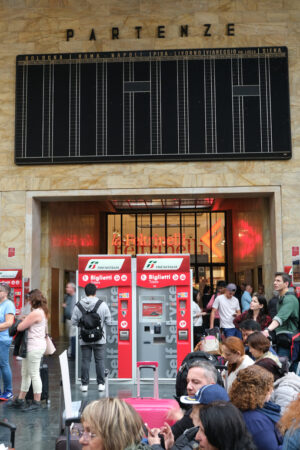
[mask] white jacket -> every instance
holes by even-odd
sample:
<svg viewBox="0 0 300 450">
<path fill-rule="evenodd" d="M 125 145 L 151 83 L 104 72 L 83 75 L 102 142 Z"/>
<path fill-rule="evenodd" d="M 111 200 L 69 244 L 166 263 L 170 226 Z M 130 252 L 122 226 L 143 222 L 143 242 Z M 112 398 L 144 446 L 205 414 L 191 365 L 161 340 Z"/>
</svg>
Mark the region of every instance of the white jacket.
<svg viewBox="0 0 300 450">
<path fill-rule="evenodd" d="M 289 372 L 274 383 L 274 390 L 271 397 L 271 401 L 281 406 L 281 415 L 288 405 L 294 400 L 295 400 L 300 392 L 300 377 L 293 372 Z"/>
</svg>

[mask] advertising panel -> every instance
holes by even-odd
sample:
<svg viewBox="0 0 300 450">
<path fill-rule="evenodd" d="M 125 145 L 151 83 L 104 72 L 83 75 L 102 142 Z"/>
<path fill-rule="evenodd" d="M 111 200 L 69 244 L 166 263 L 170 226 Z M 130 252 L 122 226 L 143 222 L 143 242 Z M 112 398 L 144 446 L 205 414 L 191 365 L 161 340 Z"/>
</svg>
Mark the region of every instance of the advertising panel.
<svg viewBox="0 0 300 450">
<path fill-rule="evenodd" d="M 132 289 L 131 256 L 95 255 L 80 255 L 78 263 L 78 300 L 84 296 L 84 287 L 89 283 L 94 283 L 97 289 L 96 296 L 106 302 L 111 313 L 112 320 L 111 325 L 106 327 L 107 338 L 106 349 L 106 367 L 109 369 L 109 378 L 132 378 Z M 75 364 L 79 364 L 78 360 Z"/>
<path fill-rule="evenodd" d="M 23 304 L 23 286 L 22 269 L 0 269 L 0 282 L 4 282 L 10 286 L 10 291 L 9 296 L 10 300 L 14 302 L 16 310 L 16 315 L 20 314 Z"/>
<path fill-rule="evenodd" d="M 191 288 L 190 263 L 189 255 L 182 254 L 178 255 L 169 254 L 167 255 L 137 255 L 137 272 L 136 276 L 137 292 L 137 304 L 139 321 L 137 325 L 137 360 L 151 360 L 159 362 L 159 378 L 175 378 L 179 367 L 186 354 L 191 351 Z"/>
</svg>

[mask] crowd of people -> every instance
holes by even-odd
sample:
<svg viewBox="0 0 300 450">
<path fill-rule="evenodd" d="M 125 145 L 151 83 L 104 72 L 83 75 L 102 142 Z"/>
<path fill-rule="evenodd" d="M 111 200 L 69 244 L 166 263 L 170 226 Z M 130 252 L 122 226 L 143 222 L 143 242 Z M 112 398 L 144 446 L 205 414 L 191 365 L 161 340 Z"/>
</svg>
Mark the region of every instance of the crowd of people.
<svg viewBox="0 0 300 450">
<path fill-rule="evenodd" d="M 169 411 L 166 421 L 160 428 L 152 428 L 143 422 L 139 414 L 126 401 L 116 398 L 104 398 L 86 405 L 82 415 L 82 428 L 79 432 L 79 439 L 83 449 L 90 450 L 187 450 L 192 449 L 215 450 L 295 450 L 300 448 L 300 378 L 295 372 L 295 364 L 291 364 L 291 346 L 299 325 L 299 301 L 290 288 L 290 277 L 284 273 L 276 273 L 274 283 L 276 294 L 276 311 L 270 316 L 266 299 L 262 291 L 253 293 L 252 286 L 247 285 L 239 298 L 235 296 L 237 288 L 233 283 L 218 282 L 216 293 L 207 299 L 205 307 L 200 305 L 201 295 L 195 291 L 193 307 L 195 348 L 213 354 L 219 365 L 200 358 L 193 361 L 188 368 L 186 379 L 186 391 L 178 399 L 181 409 Z M 15 307 L 8 298 L 9 286 L 0 283 L 0 368 L 3 385 L 0 400 L 9 401 L 8 406 L 25 412 L 40 410 L 42 385 L 40 375 L 40 364 L 45 351 L 49 312 L 46 299 L 39 289 L 30 292 L 26 311 L 15 321 Z M 81 390 L 86 393 L 89 383 L 89 367 L 93 352 L 95 356 L 98 390 L 104 391 L 104 353 L 106 338 L 106 326 L 111 323 L 110 311 L 105 303 L 96 297 L 96 287 L 90 283 L 85 288 L 85 297 L 76 305 L 75 285 L 68 283 L 63 305 L 70 343 L 68 353 L 71 360 L 74 356 L 74 338 L 76 327 L 81 327 Z M 9 363 L 9 349 L 16 331 L 18 337 L 15 341 L 15 354 L 22 358 L 22 379 L 19 394 L 13 399 L 12 386 L 12 376 Z M 93 318 L 98 317 L 99 325 L 93 329 L 94 340 L 90 342 L 83 326 L 87 310 Z M 211 350 L 207 334 L 217 328 L 219 332 L 211 342 L 218 345 Z M 25 398 L 32 383 L 34 400 L 28 405 Z M 209 330 L 205 328 L 204 319 L 209 317 Z"/>
</svg>

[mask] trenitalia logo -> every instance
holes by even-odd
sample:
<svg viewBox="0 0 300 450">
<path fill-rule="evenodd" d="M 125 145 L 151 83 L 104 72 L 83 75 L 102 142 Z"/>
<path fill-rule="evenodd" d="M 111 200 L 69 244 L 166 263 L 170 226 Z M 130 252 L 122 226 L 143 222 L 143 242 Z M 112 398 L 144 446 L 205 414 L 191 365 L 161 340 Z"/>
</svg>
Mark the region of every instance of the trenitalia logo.
<svg viewBox="0 0 300 450">
<path fill-rule="evenodd" d="M 117 271 L 121 270 L 122 267 L 125 260 L 125 258 L 118 258 L 114 259 L 90 259 L 87 264 L 85 270 L 86 271 Z"/>
<path fill-rule="evenodd" d="M 178 270 L 180 267 L 183 260 L 183 258 L 148 258 L 143 268 L 143 270 Z"/>
<path fill-rule="evenodd" d="M 16 278 L 16 277 L 18 273 L 18 271 L 0 271 L 0 278 L 5 279 L 12 279 Z"/>
</svg>

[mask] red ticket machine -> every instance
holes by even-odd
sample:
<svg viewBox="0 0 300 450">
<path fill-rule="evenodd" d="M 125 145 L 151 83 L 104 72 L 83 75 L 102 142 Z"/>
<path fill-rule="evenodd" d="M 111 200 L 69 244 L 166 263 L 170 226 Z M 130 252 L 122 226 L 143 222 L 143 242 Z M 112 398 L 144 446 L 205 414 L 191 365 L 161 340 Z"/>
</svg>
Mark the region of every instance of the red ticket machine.
<svg viewBox="0 0 300 450">
<path fill-rule="evenodd" d="M 137 349 L 137 361 L 147 360 L 159 362 L 159 375 L 161 379 L 175 378 L 182 361 L 192 349 L 191 290 L 190 257 L 185 254 L 174 254 L 160 255 L 137 255 L 136 281 L 137 329 L 136 341 Z"/>
<path fill-rule="evenodd" d="M 19 315 L 24 304 L 24 287 L 22 273 L 22 269 L 0 269 L 0 282 L 4 282 L 10 286 L 10 291 L 9 298 L 14 302 L 16 310 L 16 314 Z"/>
<path fill-rule="evenodd" d="M 131 264 L 131 256 L 127 255 L 120 255 L 116 256 L 110 255 L 79 255 L 78 276 L 78 287 L 77 292 L 78 300 L 85 296 L 84 287 L 89 283 L 95 284 L 97 288 L 96 296 L 106 302 L 111 312 L 112 320 L 111 325 L 106 328 L 107 337 L 106 352 L 106 367 L 109 371 L 109 378 L 126 379 L 132 379 L 132 287 Z M 80 372 L 79 368 L 80 362 L 80 354 L 77 352 L 76 362 L 77 380 L 79 380 Z M 93 374 L 94 367 L 91 371 L 91 379 L 95 378 L 95 373 Z M 77 347 L 80 353 L 80 348 Z"/>
</svg>

